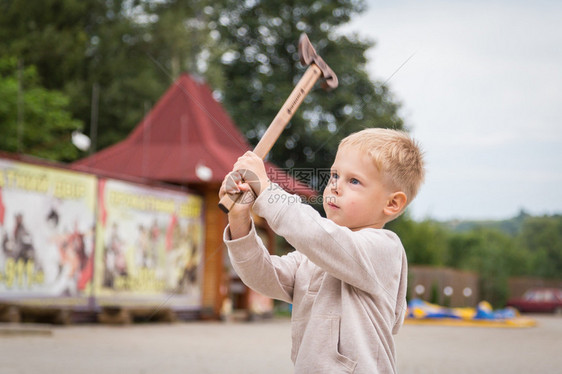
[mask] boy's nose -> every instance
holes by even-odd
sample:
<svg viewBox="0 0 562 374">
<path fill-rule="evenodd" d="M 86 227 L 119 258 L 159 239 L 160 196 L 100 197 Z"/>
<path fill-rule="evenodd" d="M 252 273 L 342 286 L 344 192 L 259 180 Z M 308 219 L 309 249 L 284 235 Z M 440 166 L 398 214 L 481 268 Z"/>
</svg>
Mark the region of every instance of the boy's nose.
<svg viewBox="0 0 562 374">
<path fill-rule="evenodd" d="M 331 182 L 331 189 L 334 194 L 338 195 L 339 193 L 338 184 L 336 179 L 333 179 Z"/>
</svg>

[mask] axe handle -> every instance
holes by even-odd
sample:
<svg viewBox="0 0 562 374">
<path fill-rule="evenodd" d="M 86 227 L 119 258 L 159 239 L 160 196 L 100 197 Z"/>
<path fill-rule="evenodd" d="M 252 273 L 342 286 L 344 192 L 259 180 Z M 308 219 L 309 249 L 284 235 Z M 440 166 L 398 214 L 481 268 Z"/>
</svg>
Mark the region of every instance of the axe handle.
<svg viewBox="0 0 562 374">
<path fill-rule="evenodd" d="M 263 159 L 265 158 L 296 111 L 321 75 L 321 72 L 317 65 L 313 63 L 308 68 L 295 87 L 273 120 L 256 146 L 253 152 Z"/>
<path fill-rule="evenodd" d="M 312 63 L 308 68 L 295 87 L 277 114 L 260 140 L 256 146 L 253 152 L 263 159 L 265 158 L 296 111 L 321 75 L 321 70 L 316 64 Z M 237 194 L 225 194 L 219 203 L 219 207 L 227 214 L 237 201 L 244 195 L 239 193 Z"/>
</svg>

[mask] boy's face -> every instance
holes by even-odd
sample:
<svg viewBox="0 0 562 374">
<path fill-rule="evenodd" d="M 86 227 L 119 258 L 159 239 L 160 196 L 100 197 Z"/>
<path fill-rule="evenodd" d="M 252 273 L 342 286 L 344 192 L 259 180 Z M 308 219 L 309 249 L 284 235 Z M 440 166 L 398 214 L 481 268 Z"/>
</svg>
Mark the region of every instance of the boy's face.
<svg viewBox="0 0 562 374">
<path fill-rule="evenodd" d="M 342 226 L 355 230 L 369 227 L 374 228 L 382 228 L 388 219 L 383 211 L 393 193 L 384 183 L 378 170 L 368 155 L 352 147 L 345 147 L 338 150 L 335 160 L 331 168 L 331 176 L 330 181 L 324 190 L 323 203 L 327 218 Z"/>
</svg>

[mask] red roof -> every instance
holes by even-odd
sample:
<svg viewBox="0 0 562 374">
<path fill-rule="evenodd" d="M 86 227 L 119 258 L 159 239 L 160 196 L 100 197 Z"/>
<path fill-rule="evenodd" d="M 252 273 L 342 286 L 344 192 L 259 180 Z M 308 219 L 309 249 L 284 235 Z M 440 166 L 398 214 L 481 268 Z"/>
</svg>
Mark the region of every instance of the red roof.
<svg viewBox="0 0 562 374">
<path fill-rule="evenodd" d="M 72 169 L 115 173 L 131 176 L 181 184 L 195 184 L 221 182 L 239 156 L 252 148 L 248 143 L 222 107 L 213 97 L 210 89 L 206 84 L 184 73 L 171 86 L 146 116 L 126 139 L 97 153 L 71 164 Z M 315 195 L 315 192 L 286 175 L 283 171 L 268 162 L 266 166 L 272 179 L 291 191 L 307 196 Z M 196 170 L 202 166 L 209 168 L 211 172 L 210 178 L 201 179 Z"/>
</svg>

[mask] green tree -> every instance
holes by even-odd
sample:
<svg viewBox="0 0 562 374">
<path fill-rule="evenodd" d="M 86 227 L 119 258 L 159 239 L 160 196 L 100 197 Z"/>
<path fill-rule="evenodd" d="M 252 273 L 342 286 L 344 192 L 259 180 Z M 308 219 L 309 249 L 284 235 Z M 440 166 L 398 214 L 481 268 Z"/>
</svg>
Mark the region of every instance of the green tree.
<svg viewBox="0 0 562 374">
<path fill-rule="evenodd" d="M 68 109 L 70 101 L 68 97 L 59 91 L 46 89 L 40 85 L 36 68 L 32 66 L 21 66 L 15 57 L 1 57 L 0 62 L 0 134 L 0 149 L 13 152 L 19 152 L 47 159 L 64 161 L 73 159 L 78 155 L 78 151 L 71 142 L 71 132 L 82 128 L 82 123 L 74 118 Z"/>
<path fill-rule="evenodd" d="M 207 0 L 192 0 L 190 1 L 172 1 L 152 2 L 145 5 L 145 14 L 155 21 L 149 23 L 148 31 L 150 36 L 150 54 L 171 78 L 176 78 L 183 72 L 202 76 L 209 72 L 214 75 L 214 70 L 209 71 L 208 60 L 212 49 L 216 48 L 209 24 L 209 14 L 213 4 Z"/>
<path fill-rule="evenodd" d="M 306 32 L 319 53 L 337 73 L 341 85 L 331 94 L 313 90 L 274 149 L 270 159 L 282 167 L 325 168 L 332 162 L 337 144 L 342 137 L 363 127 L 384 127 L 403 128 L 403 123 L 397 113 L 398 107 L 384 84 L 371 81 L 365 69 L 366 51 L 375 44 L 354 35 L 342 35 L 337 28 L 365 9 L 364 1 L 353 0 L 279 3 L 265 0 L 238 2 L 223 0 L 158 1 L 140 0 L 47 0 L 30 5 L 25 0 L 4 0 L 0 4 L 0 56 L 14 56 L 28 65 L 37 67 L 39 83 L 50 90 L 58 90 L 72 99 L 69 108 L 74 117 L 84 122 L 86 134 L 90 131 L 92 87 L 99 87 L 97 150 L 112 144 L 127 135 L 174 80 L 179 72 L 187 71 L 205 78 L 252 143 L 256 143 L 304 71 L 298 62 L 297 43 L 301 32 Z M 322 180 L 311 180 L 312 187 L 320 187 Z"/>
<path fill-rule="evenodd" d="M 532 265 L 534 275 L 550 278 L 560 277 L 562 274 L 562 216 L 545 217 L 527 217 L 517 238 L 534 257 Z"/>
<path fill-rule="evenodd" d="M 449 257 L 448 265 L 460 269 L 474 271 L 479 273 L 481 297 L 496 306 L 503 306 L 508 297 L 508 277 L 516 275 L 524 275 L 528 273 L 529 255 L 514 238 L 496 229 L 480 227 L 467 232 L 451 234 L 449 242 Z"/>
<path fill-rule="evenodd" d="M 448 244 L 449 236 L 447 231 L 440 223 L 429 220 L 425 220 L 421 222 L 417 222 L 413 220 L 406 214 L 395 221 L 389 223 L 386 227 L 394 232 L 400 237 L 406 251 L 409 264 L 441 266 L 447 264 L 448 254 Z"/>
<path fill-rule="evenodd" d="M 365 11 L 364 1 L 348 0 L 335 1 L 321 0 L 312 3 L 304 0 L 278 3 L 274 1 L 256 0 L 247 2 L 218 1 L 210 14 L 214 21 L 209 25 L 218 32 L 221 54 L 219 59 L 211 62 L 222 66 L 224 86 L 217 88 L 228 111 L 252 144 L 256 144 L 306 69 L 299 62 L 297 44 L 301 33 L 306 32 L 318 53 L 336 73 L 339 79 L 339 87 L 329 93 L 316 89 L 309 94 L 270 154 L 270 159 L 279 166 L 290 168 L 325 168 L 331 166 L 339 140 L 350 133 L 366 127 L 382 127 L 403 128 L 403 123 L 397 114 L 398 104 L 392 100 L 387 87 L 379 82 L 372 82 L 365 69 L 366 51 L 375 44 L 370 41 L 361 40 L 357 35 L 342 35 L 337 28 L 349 21 L 353 15 Z M 313 188 L 321 188 L 321 180 L 311 180 Z"/>
<path fill-rule="evenodd" d="M 148 31 L 151 21 L 145 17 L 143 2 L 132 0 L 101 1 L 97 0 L 48 0 L 34 3 L 32 7 L 25 0 L 7 0 L 0 3 L 0 39 L 4 41 L 0 46 L 0 55 L 15 56 L 26 64 L 36 66 L 40 84 L 47 88 L 64 92 L 72 101 L 69 109 L 74 117 L 86 124 L 85 132 L 90 132 L 92 89 L 95 84 L 99 87 L 98 125 L 98 149 L 112 144 L 126 136 L 143 117 L 148 106 L 154 103 L 170 83 L 170 78 L 151 60 L 149 47 L 151 35 Z"/>
<path fill-rule="evenodd" d="M 112 145 L 127 136 L 169 85 L 172 79 L 155 64 L 151 51 L 150 17 L 146 20 L 141 1 L 112 0 L 114 1 L 96 1 L 87 8 L 80 25 L 87 34 L 87 44 L 75 46 L 81 51 L 83 58 L 80 62 L 80 71 L 75 77 L 65 80 L 64 89 L 73 99 L 73 109 L 75 114 L 87 124 L 86 131 L 90 133 L 93 86 L 99 87 L 98 112 L 96 150 Z"/>
<path fill-rule="evenodd" d="M 80 1 L 74 0 L 47 0 L 33 3 L 23 0 L 3 0 L 0 5 L 0 55 L 8 55 L 15 56 L 26 64 L 35 66 L 42 85 L 48 89 L 64 90 L 65 85 L 78 78 L 83 72 L 84 56 L 90 42 L 89 28 L 102 13 L 105 7 L 101 1 L 89 0 Z"/>
</svg>

